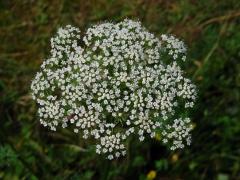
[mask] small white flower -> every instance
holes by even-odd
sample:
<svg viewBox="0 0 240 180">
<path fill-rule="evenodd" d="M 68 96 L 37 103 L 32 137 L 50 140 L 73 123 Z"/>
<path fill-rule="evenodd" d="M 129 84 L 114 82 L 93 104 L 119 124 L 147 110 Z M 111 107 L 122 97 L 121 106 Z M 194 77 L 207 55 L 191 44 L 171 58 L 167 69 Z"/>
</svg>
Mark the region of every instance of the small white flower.
<svg viewBox="0 0 240 180">
<path fill-rule="evenodd" d="M 186 108 L 193 108 L 196 97 L 196 87 L 190 80 L 184 77 L 184 72 L 177 63 L 186 60 L 186 47 L 184 43 L 172 35 L 163 35 L 159 38 L 150 33 L 138 22 L 127 19 L 123 21 L 115 24 L 111 23 L 105 23 L 96 25 L 87 29 L 85 34 L 81 38 L 79 29 L 68 25 L 64 28 L 60 28 L 55 37 L 51 38 L 51 54 L 49 58 L 45 60 L 41 66 L 41 71 L 37 73 L 31 85 L 33 99 L 38 103 L 39 107 L 38 112 L 40 119 L 40 123 L 54 131 L 60 126 L 64 128 L 73 126 L 73 132 L 81 134 L 84 139 L 91 137 L 95 138 L 97 144 L 96 149 L 96 153 L 101 154 L 105 154 L 108 159 L 117 158 L 126 154 L 125 143 L 128 137 L 135 133 L 139 136 L 139 141 L 143 141 L 147 136 L 154 137 L 156 130 L 160 130 L 163 143 L 169 144 L 171 151 L 182 147 L 191 143 L 191 122 L 189 118 L 182 118 L 172 119 L 173 115 L 176 116 L 175 109 L 179 106 Z M 79 43 L 82 39 L 83 46 Z M 161 58 L 168 56 L 165 60 Z"/>
</svg>

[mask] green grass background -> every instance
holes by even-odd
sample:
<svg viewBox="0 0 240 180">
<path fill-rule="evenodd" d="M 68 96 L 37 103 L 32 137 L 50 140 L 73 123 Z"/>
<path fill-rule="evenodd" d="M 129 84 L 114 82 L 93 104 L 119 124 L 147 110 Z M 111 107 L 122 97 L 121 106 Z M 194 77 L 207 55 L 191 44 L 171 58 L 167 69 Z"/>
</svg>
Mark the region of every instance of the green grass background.
<svg viewBox="0 0 240 180">
<path fill-rule="evenodd" d="M 149 171 L 154 170 L 157 174 L 156 179 L 166 180 L 171 179 L 215 179 L 219 180 L 240 179 L 240 62 L 240 0 L 181 0 L 177 1 L 169 0 L 69 0 L 0 0 L 0 179 L 8 179 L 12 180 L 19 179 L 104 179 L 125 180 L 146 179 Z M 182 150 L 173 152 L 169 151 L 156 139 L 149 139 L 141 143 L 133 139 L 128 145 L 128 156 L 119 160 L 109 161 L 95 154 L 94 149 L 89 143 L 67 130 L 63 130 L 56 132 L 51 132 L 40 125 L 36 113 L 36 105 L 29 94 L 31 80 L 39 68 L 44 58 L 48 56 L 50 48 L 49 44 L 50 38 L 56 31 L 58 27 L 70 24 L 77 26 L 83 30 L 95 23 L 107 21 L 118 22 L 127 17 L 140 20 L 149 30 L 157 35 L 164 33 L 173 33 L 185 41 L 189 48 L 188 61 L 184 66 L 187 71 L 187 75 L 198 87 L 198 100 L 191 116 L 196 126 L 192 132 L 193 136 L 192 145 Z"/>
</svg>

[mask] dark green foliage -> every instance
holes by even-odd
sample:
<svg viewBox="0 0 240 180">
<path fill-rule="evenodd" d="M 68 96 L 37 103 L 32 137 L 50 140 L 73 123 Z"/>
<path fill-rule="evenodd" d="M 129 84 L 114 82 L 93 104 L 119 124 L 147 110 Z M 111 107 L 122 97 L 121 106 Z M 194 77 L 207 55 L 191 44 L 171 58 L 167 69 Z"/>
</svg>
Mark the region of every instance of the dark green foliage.
<svg viewBox="0 0 240 180">
<path fill-rule="evenodd" d="M 240 179 L 240 4 L 239 0 L 218 1 L 212 0 L 192 1 L 188 0 L 176 1 L 146 0 L 100 0 L 96 1 L 78 0 L 69 1 L 65 0 L 37 0 L 17 0 L 13 1 L 1 0 L 0 5 L 0 137 L 0 179 L 60 179 L 101 179 L 105 180 L 146 179 L 148 173 L 151 169 L 157 172 L 157 179 L 215 179 L 219 180 Z M 128 156 L 119 160 L 109 161 L 95 154 L 94 149 L 90 144 L 68 130 L 61 130 L 57 132 L 53 132 L 40 126 L 36 112 L 36 106 L 29 93 L 31 80 L 39 68 L 43 58 L 47 58 L 50 49 L 49 41 L 58 27 L 70 24 L 77 26 L 83 30 L 93 24 L 107 20 L 116 21 L 126 18 L 139 19 L 149 30 L 157 35 L 164 33 L 173 33 L 185 41 L 189 48 L 188 61 L 183 66 L 187 71 L 187 76 L 194 81 L 198 88 L 198 101 L 191 116 L 196 126 L 192 132 L 193 136 L 192 145 L 180 151 L 170 152 L 155 139 L 148 139 L 142 143 L 133 138 L 128 145 Z"/>
</svg>

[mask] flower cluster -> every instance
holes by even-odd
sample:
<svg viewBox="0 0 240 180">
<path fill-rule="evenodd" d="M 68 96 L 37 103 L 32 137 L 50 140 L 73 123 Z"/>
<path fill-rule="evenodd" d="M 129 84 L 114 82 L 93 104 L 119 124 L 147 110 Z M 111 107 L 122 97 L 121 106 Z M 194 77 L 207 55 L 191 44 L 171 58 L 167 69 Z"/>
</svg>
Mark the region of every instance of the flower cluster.
<svg viewBox="0 0 240 180">
<path fill-rule="evenodd" d="M 160 131 L 163 143 L 167 143 L 172 150 L 183 147 L 191 142 L 191 137 L 189 133 L 192 128 L 190 120 L 186 115 L 186 110 L 193 107 L 196 96 L 196 88 L 189 79 L 185 78 L 179 64 L 186 59 L 186 48 L 183 42 L 171 35 L 163 35 L 159 38 L 150 33 L 138 22 L 127 19 L 116 24 L 110 23 L 99 24 L 91 27 L 80 38 L 80 30 L 69 25 L 64 28 L 59 29 L 56 36 L 51 39 L 51 54 L 49 58 L 45 60 L 41 66 L 41 70 L 37 73 L 31 85 L 33 99 L 38 103 L 39 107 L 38 112 L 41 124 L 55 131 L 57 127 L 61 126 L 65 128 L 69 125 L 75 133 L 80 133 L 83 138 L 94 138 L 96 141 L 96 153 L 105 154 L 109 160 L 126 154 L 125 143 L 129 136 L 136 135 L 141 142 L 148 136 L 155 137 L 156 131 Z"/>
</svg>

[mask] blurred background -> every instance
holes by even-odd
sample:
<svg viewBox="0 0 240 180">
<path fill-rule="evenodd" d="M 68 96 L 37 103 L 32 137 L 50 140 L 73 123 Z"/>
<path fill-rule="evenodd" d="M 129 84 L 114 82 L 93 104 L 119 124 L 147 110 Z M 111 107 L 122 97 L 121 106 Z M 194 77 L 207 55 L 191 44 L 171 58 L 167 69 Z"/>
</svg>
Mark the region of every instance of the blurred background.
<svg viewBox="0 0 240 180">
<path fill-rule="evenodd" d="M 182 0 L 178 1 L 168 0 L 74 0 L 0 0 L 0 179 L 8 179 L 12 180 L 23 179 L 78 179 L 82 180 L 89 179 L 116 180 L 159 179 L 163 180 L 174 179 L 180 180 L 195 179 L 240 180 L 240 0 Z M 56 133 L 42 127 L 39 122 L 36 113 L 37 108 L 29 93 L 31 80 L 39 69 L 43 59 L 48 57 L 50 48 L 50 39 L 59 27 L 69 24 L 79 27 L 82 31 L 93 24 L 106 21 L 118 22 L 127 17 L 140 21 L 152 32 L 157 35 L 164 33 L 173 33 L 185 41 L 188 47 L 188 60 L 185 66 L 188 76 L 198 87 L 198 98 L 195 108 L 192 112 L 191 117 L 194 125 L 192 145 L 182 150 L 171 152 L 161 145 L 159 136 L 153 139 L 148 139 L 142 143 L 132 140 L 128 145 L 128 156 L 119 160 L 109 161 L 95 153 L 91 143 L 83 140 L 75 134 L 67 130 L 61 130 Z"/>
</svg>

